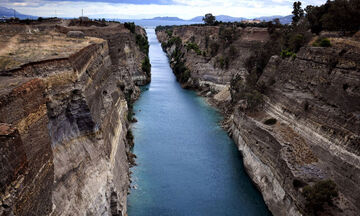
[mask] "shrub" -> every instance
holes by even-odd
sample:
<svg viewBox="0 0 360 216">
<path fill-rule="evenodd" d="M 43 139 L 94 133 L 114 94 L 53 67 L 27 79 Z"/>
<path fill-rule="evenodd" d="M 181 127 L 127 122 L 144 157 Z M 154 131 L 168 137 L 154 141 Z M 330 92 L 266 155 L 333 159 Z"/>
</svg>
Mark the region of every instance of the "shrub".
<svg viewBox="0 0 360 216">
<path fill-rule="evenodd" d="M 293 52 L 287 49 L 283 50 L 282 49 L 280 56 L 283 58 L 288 58 L 289 57 L 296 58 L 296 54 Z"/>
<path fill-rule="evenodd" d="M 259 106 L 263 104 L 263 98 L 262 94 L 258 91 L 252 81 L 252 75 L 248 75 L 247 79 L 246 77 L 246 83 L 240 75 L 235 75 L 232 79 L 230 85 L 231 91 L 231 97 L 233 102 L 236 102 L 240 100 L 246 100 L 247 104 L 246 110 L 256 110 Z"/>
<path fill-rule="evenodd" d="M 330 47 L 331 45 L 330 40 L 327 38 L 318 38 L 313 44 L 313 46 L 318 47 Z"/>
<path fill-rule="evenodd" d="M 124 25 L 125 28 L 129 29 L 131 33 L 135 33 L 135 26 L 134 22 L 125 22 Z"/>
<path fill-rule="evenodd" d="M 315 185 L 311 186 L 305 186 L 303 192 L 303 194 L 307 201 L 307 209 L 310 213 L 315 214 L 318 212 L 323 210 L 323 206 L 326 202 L 327 203 L 332 206 L 332 202 L 333 198 L 337 197 L 338 193 L 336 188 L 336 184 L 331 180 L 324 180 L 317 182 Z"/>
<path fill-rule="evenodd" d="M 295 52 L 296 52 L 305 44 L 305 40 L 304 35 L 300 34 L 294 34 L 296 35 L 292 35 L 289 41 L 289 48 Z"/>
<path fill-rule="evenodd" d="M 226 44 L 231 44 L 236 38 L 235 39 L 236 34 L 235 29 L 231 27 L 226 27 L 222 25 L 221 26 L 219 29 L 219 38 L 223 40 L 225 43 Z"/>
<path fill-rule="evenodd" d="M 168 47 L 170 47 L 175 44 L 176 47 L 179 47 L 182 43 L 182 41 L 180 37 L 171 37 L 168 41 L 166 45 L 166 49 Z"/>
<path fill-rule="evenodd" d="M 195 43 L 190 42 L 186 44 L 187 51 L 188 50 L 193 50 L 198 54 L 196 55 L 201 55 L 202 53 L 197 44 Z"/>
<path fill-rule="evenodd" d="M 137 34 L 136 37 L 136 44 L 139 46 L 140 50 L 141 51 L 147 55 L 149 50 L 149 46 L 147 38 L 139 34 Z"/>
<path fill-rule="evenodd" d="M 166 32 L 168 36 L 168 37 L 172 37 L 173 31 L 169 29 L 167 30 L 166 31 Z"/>
<path fill-rule="evenodd" d="M 264 124 L 268 125 L 272 125 L 276 124 L 277 120 L 275 118 L 271 118 L 266 120 L 265 119 Z"/>
<path fill-rule="evenodd" d="M 145 56 L 145 58 L 142 63 L 142 71 L 149 75 L 150 75 L 151 66 L 148 56 Z"/>
</svg>

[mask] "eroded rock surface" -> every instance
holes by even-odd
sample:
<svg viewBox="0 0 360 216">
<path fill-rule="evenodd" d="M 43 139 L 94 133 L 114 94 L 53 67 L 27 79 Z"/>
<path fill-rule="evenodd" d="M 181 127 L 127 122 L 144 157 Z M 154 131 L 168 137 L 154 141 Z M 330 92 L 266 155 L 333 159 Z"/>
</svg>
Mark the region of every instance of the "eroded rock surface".
<svg viewBox="0 0 360 216">
<path fill-rule="evenodd" d="M 68 26 L 68 21 L 59 20 L 55 23 L 46 23 L 35 25 L 2 25 L 2 32 L 8 41 L 0 44 L 8 50 L 0 53 L 1 72 L 0 81 L 0 123 L 1 156 L 0 215 L 126 215 L 126 200 L 129 184 L 129 160 L 130 142 L 126 137 L 129 125 L 128 119 L 129 103 L 136 99 L 139 93 L 138 86 L 150 82 L 150 74 L 142 71 L 141 64 L 147 53 L 142 53 L 136 42 L 135 35 L 119 23 L 108 23 L 103 27 L 85 27 L 77 25 Z M 85 38 L 67 38 L 66 33 L 72 31 L 84 31 Z M 136 27 L 136 33 L 146 37 L 143 29 Z M 38 49 L 30 49 L 31 45 Z"/>
<path fill-rule="evenodd" d="M 157 30 L 157 36 L 169 58 L 175 74 L 183 86 L 196 89 L 222 110 L 228 118 L 224 124 L 243 155 L 245 168 L 261 192 L 267 205 L 274 215 L 307 215 L 306 201 L 302 191 L 306 185 L 311 185 L 325 179 L 331 179 L 337 186 L 339 196 L 334 201 L 334 206 L 326 206 L 323 215 L 357 215 L 360 210 L 360 172 L 359 168 L 360 128 L 360 70 L 359 66 L 360 44 L 353 38 L 330 38 L 332 46 L 327 48 L 306 46 L 299 51 L 296 58 L 283 59 L 278 56 L 272 57 L 257 82 L 258 86 L 262 86 L 261 96 L 265 102 L 259 110 L 248 110 L 249 100 L 241 100 L 235 97 L 243 92 L 234 90 L 238 77 L 246 83 L 249 79 L 246 62 L 256 50 L 261 48 L 268 39 L 267 29 L 252 28 L 226 27 L 221 30 L 219 26 L 182 26 Z M 263 123 L 270 119 L 276 119 L 271 125 Z M 215 42 L 219 45 L 210 45 Z"/>
</svg>

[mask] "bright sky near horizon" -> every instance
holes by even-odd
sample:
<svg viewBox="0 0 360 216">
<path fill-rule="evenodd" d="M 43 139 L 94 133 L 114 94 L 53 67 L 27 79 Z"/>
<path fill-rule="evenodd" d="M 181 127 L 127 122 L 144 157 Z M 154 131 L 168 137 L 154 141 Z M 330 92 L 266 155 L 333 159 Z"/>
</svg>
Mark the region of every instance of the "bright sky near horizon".
<svg viewBox="0 0 360 216">
<path fill-rule="evenodd" d="M 81 15 L 81 9 L 84 9 L 84 16 L 96 17 L 129 19 L 150 18 L 158 16 L 175 16 L 184 19 L 189 19 L 197 16 L 201 16 L 207 13 L 211 13 L 215 15 L 227 15 L 235 17 L 241 17 L 252 18 L 261 16 L 282 15 L 291 15 L 293 0 L 65 0 L 0 0 L 0 6 L 15 9 L 21 13 L 31 15 L 47 17 L 49 16 L 68 17 L 77 17 Z M 319 5 L 325 3 L 327 0 L 306 0 L 302 2 L 304 7 L 307 5 Z"/>
</svg>

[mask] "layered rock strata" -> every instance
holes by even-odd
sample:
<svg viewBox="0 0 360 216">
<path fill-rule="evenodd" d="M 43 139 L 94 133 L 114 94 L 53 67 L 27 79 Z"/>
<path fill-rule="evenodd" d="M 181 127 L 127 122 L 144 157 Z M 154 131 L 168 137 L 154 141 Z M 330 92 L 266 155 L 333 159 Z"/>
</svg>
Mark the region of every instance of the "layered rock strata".
<svg viewBox="0 0 360 216">
<path fill-rule="evenodd" d="M 128 120 L 129 104 L 139 95 L 139 88 L 135 85 L 142 85 L 150 82 L 150 75 L 141 70 L 141 64 L 147 53 L 142 53 L 136 42 L 135 35 L 119 23 L 108 23 L 103 27 L 68 26 L 68 21 L 60 20 L 56 23 L 36 25 L 8 25 L 3 27 L 11 45 L 2 44 L 8 52 L 1 53 L 2 67 L 0 82 L 0 119 L 1 159 L 0 215 L 126 215 L 126 199 L 129 183 L 130 142 L 127 138 L 129 124 Z M 74 29 L 84 32 L 85 38 L 68 38 L 65 33 Z M 137 26 L 135 31 L 145 37 L 145 31 Z M 36 48 L 37 55 L 33 55 L 31 47 Z"/>
<path fill-rule="evenodd" d="M 261 48 L 268 38 L 266 29 L 229 27 L 228 37 L 224 37 L 224 28 L 217 26 L 183 26 L 157 30 L 157 36 L 169 58 L 175 74 L 180 71 L 188 75 L 184 78 L 177 75 L 183 86 L 197 89 L 205 96 L 227 114 L 226 125 L 231 136 L 242 153 L 246 170 L 263 195 L 265 202 L 274 215 L 307 215 L 306 202 L 303 192 L 304 187 L 329 178 L 335 182 L 339 195 L 334 201 L 334 206 L 326 206 L 323 214 L 328 215 L 356 215 L 360 210 L 359 184 L 360 178 L 359 162 L 360 132 L 359 104 L 360 98 L 360 76 L 359 59 L 360 47 L 359 42 L 352 38 L 330 38 L 332 47 L 325 48 L 306 46 L 299 51 L 296 58 L 283 59 L 278 56 L 272 57 L 257 82 L 263 89 L 262 96 L 264 103 L 260 110 L 254 111 L 246 109 L 249 101 L 237 100 L 233 87 L 237 75 L 247 82 L 249 78 L 246 64 L 251 55 Z M 179 69 L 179 61 L 183 62 L 185 69 Z M 217 46 L 205 45 L 217 42 Z M 230 56 L 227 63 L 221 61 Z M 215 54 L 211 49 L 218 49 Z M 267 124 L 267 119 L 274 122 Z"/>
</svg>

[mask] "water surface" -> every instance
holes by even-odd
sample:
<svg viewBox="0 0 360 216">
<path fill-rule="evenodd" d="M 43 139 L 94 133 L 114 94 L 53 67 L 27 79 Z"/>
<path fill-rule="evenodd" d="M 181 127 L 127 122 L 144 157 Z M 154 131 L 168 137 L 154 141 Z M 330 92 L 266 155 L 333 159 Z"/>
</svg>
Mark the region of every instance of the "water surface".
<svg viewBox="0 0 360 216">
<path fill-rule="evenodd" d="M 228 216 L 242 215 L 246 216 L 265 215 L 270 215 L 260 194 L 251 182 L 244 170 L 241 156 L 233 142 L 218 124 L 221 119 L 220 114 L 192 91 L 182 89 L 173 75 L 166 56 L 157 40 L 153 29 L 147 29 L 150 46 L 149 56 L 152 66 L 152 81 L 150 85 L 144 88 L 144 92 L 134 106 L 135 115 L 138 121 L 133 127 L 135 142 L 134 152 L 137 156 L 137 166 L 132 169 L 132 186 L 136 188 L 131 190 L 128 200 L 128 216 Z"/>
</svg>

